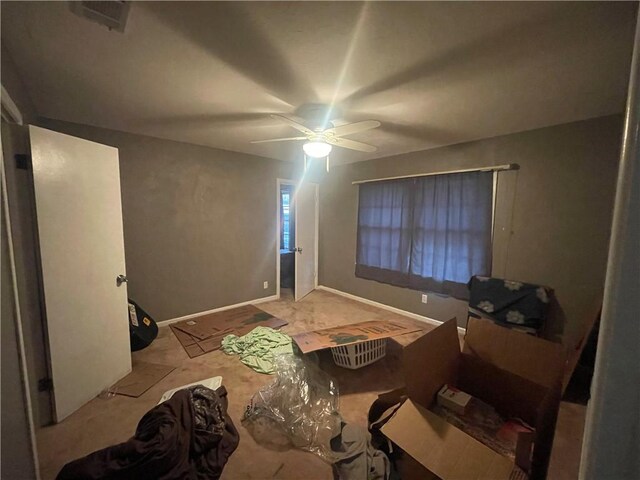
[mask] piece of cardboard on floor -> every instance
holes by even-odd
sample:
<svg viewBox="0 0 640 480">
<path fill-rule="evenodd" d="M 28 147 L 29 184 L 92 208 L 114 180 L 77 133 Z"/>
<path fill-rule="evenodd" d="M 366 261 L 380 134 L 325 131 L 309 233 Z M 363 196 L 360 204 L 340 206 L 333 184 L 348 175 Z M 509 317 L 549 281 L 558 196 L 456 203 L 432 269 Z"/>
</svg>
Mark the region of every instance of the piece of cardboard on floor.
<svg viewBox="0 0 640 480">
<path fill-rule="evenodd" d="M 244 306 L 216 313 L 204 315 L 174 324 L 174 327 L 198 339 L 203 340 L 215 335 L 219 335 L 225 332 L 229 332 L 248 325 L 254 325 L 261 324 L 274 317 L 274 316 L 252 305 Z"/>
<path fill-rule="evenodd" d="M 368 341 L 396 336 L 424 330 L 418 326 L 405 324 L 393 321 L 384 321 L 376 320 L 356 323 L 306 332 L 291 336 L 295 341 L 302 352 L 306 353 L 327 348 L 355 344 Z"/>
<path fill-rule="evenodd" d="M 274 316 L 252 305 L 247 305 L 238 308 L 230 309 L 225 311 L 202 315 L 194 318 L 173 324 L 171 328 L 179 330 L 197 340 L 205 340 L 213 336 L 225 335 L 248 326 L 252 330 L 254 326 L 263 325 L 275 317 Z"/>
<path fill-rule="evenodd" d="M 112 388 L 116 394 L 134 397 L 138 397 L 148 390 L 173 371 L 176 367 L 166 365 L 143 362 L 134 362 L 132 372 L 115 384 Z"/>
<path fill-rule="evenodd" d="M 268 313 L 252 305 L 248 305 L 224 311 L 200 316 L 170 325 L 172 330 L 190 358 L 196 357 L 220 348 L 222 340 L 226 335 L 233 334 L 240 336 L 249 332 L 259 325 L 276 329 L 288 324 L 286 321 L 279 319 Z"/>
<path fill-rule="evenodd" d="M 212 336 L 204 340 L 201 340 L 185 333 L 178 328 L 170 327 L 176 336 L 190 358 L 193 358 L 218 349 L 221 347 L 222 340 L 226 335 L 233 334 L 241 336 L 253 330 L 257 325 L 249 325 L 234 329 L 226 330 L 217 335 Z M 272 318 L 264 322 L 262 322 L 258 325 L 276 329 L 288 324 L 286 321 L 276 318 Z"/>
</svg>

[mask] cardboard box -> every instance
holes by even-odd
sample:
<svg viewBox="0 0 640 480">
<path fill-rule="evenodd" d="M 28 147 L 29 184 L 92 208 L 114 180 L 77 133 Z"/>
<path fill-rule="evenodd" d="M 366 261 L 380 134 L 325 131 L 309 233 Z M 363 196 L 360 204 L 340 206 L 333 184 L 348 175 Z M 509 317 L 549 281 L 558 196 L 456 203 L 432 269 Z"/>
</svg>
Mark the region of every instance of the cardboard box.
<svg viewBox="0 0 640 480">
<path fill-rule="evenodd" d="M 404 347 L 403 367 L 408 398 L 385 425 L 381 428 L 382 433 L 413 459 L 414 468 L 404 473 L 403 478 L 439 478 L 444 480 L 475 479 L 497 480 L 514 478 L 518 471 L 514 462 L 463 432 L 429 410 L 443 384 L 450 384 L 494 407 L 505 418 L 520 418 L 536 429 L 529 479 L 545 478 L 552 446 L 566 356 L 562 346 L 498 326 L 487 320 L 470 318 L 468 325 L 463 351 L 460 347 L 455 319 L 450 320 Z M 523 445 L 532 439 L 530 435 L 523 439 Z"/>
<path fill-rule="evenodd" d="M 344 325 L 337 327 L 327 328 L 303 333 L 292 336 L 300 349 L 304 353 L 308 353 L 314 351 L 332 347 L 355 344 L 378 339 L 386 338 L 422 330 L 420 327 L 408 325 L 393 321 L 368 321 L 357 323 Z"/>
<path fill-rule="evenodd" d="M 563 382 L 563 393 L 565 392 L 573 374 L 579 362 L 584 349 L 595 326 L 599 323 L 602 309 L 602 300 L 600 297 L 593 307 L 592 312 L 588 315 L 579 338 L 574 345 L 568 348 L 568 357 L 565 375 Z"/>
</svg>

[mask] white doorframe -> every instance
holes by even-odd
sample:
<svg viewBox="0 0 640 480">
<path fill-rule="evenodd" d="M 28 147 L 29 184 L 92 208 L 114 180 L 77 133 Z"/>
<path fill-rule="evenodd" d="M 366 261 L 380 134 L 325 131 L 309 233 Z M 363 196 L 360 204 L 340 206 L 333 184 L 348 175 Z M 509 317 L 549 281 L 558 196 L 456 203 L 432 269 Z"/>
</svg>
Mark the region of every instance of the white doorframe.
<svg viewBox="0 0 640 480">
<path fill-rule="evenodd" d="M 36 480 L 41 478 L 40 473 L 36 434 L 27 364 L 25 345 L 20 304 L 20 293 L 17 280 L 11 223 L 8 201 L 8 196 L 4 158 L 4 148 L 0 137 L 0 174 L 2 202 L 4 211 L 4 228 L 6 232 L 13 294 L 16 335 L 15 339 L 19 360 L 19 365 L 15 367 L 20 369 L 24 407 L 28 429 L 27 435 L 30 442 L 31 462 Z M 2 117 L 5 122 L 23 125 L 23 117 L 22 113 L 9 94 L 4 85 L 0 85 L 0 102 L 3 108 Z M 15 412 L 17 416 L 21 412 Z"/>
<path fill-rule="evenodd" d="M 4 85 L 0 85 L 1 92 L 0 99 L 1 104 L 4 108 L 2 111 L 2 118 L 9 123 L 15 123 L 19 125 L 23 125 L 23 116 L 20 110 L 11 97 L 9 93 L 5 88 Z"/>
<path fill-rule="evenodd" d="M 314 268 L 315 272 L 314 283 L 314 289 L 317 289 L 318 285 L 318 280 L 319 274 L 318 270 L 319 248 L 319 217 L 320 185 L 316 183 L 315 194 L 316 192 L 315 205 L 315 257 L 314 261 L 315 263 Z"/>
<path fill-rule="evenodd" d="M 275 231 L 276 239 L 276 295 L 277 299 L 280 299 L 280 275 L 281 271 L 280 260 L 280 224 L 281 220 L 280 215 L 280 205 L 281 201 L 280 194 L 281 185 L 291 185 L 297 188 L 298 182 L 288 179 L 277 178 L 276 201 L 276 227 Z M 315 219 L 315 249 L 314 268 L 316 273 L 315 278 L 314 287 L 318 288 L 318 261 L 319 229 L 319 185 L 317 185 L 316 190 Z"/>
<path fill-rule="evenodd" d="M 5 171 L 3 145 L 0 137 L 0 180 L 2 184 L 1 190 L 4 218 L 4 223 L 3 227 L 6 231 L 11 277 L 14 306 L 14 317 L 16 332 L 16 344 L 19 360 L 19 365 L 15 367 L 20 369 L 20 373 L 22 386 L 22 395 L 24 402 L 24 412 L 26 417 L 28 429 L 27 435 L 30 441 L 31 461 L 34 471 L 36 480 L 40 479 L 40 473 L 38 453 L 36 438 L 36 430 L 34 421 L 29 379 L 26 356 L 19 297 L 20 293 L 18 289 L 10 214 L 8 203 L 8 196 Z M 1 100 L 4 106 L 8 95 Z M 2 95 L 6 93 L 2 86 Z M 14 412 L 18 415 L 22 412 Z"/>
</svg>

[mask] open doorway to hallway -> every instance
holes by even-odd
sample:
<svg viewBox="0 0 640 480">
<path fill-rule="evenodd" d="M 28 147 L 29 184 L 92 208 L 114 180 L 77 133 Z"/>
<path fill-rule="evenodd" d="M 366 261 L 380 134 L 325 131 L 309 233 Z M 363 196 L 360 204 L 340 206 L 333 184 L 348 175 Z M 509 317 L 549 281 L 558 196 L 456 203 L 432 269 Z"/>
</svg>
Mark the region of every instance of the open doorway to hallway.
<svg viewBox="0 0 640 480">
<path fill-rule="evenodd" d="M 300 182 L 277 179 L 277 232 L 276 236 L 277 252 L 277 283 L 276 294 L 280 298 L 282 288 L 283 295 L 292 295 L 295 301 L 299 301 L 317 287 L 318 255 L 319 201 L 319 187 L 317 183 L 307 181 L 303 178 Z"/>
<path fill-rule="evenodd" d="M 288 298 L 293 298 L 295 291 L 295 255 L 296 251 L 295 242 L 295 227 L 294 194 L 296 186 L 295 182 L 287 180 L 278 180 L 278 244 L 278 261 L 279 267 L 278 282 L 278 295 Z"/>
</svg>

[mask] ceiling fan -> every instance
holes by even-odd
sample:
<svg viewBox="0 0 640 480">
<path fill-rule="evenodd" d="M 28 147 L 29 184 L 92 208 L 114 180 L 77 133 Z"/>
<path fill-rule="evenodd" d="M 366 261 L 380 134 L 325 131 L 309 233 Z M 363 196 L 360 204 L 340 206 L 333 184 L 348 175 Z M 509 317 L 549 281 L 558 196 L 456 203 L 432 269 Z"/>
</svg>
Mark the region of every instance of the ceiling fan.
<svg viewBox="0 0 640 480">
<path fill-rule="evenodd" d="M 365 152 L 375 152 L 378 147 L 342 137 L 379 127 L 381 123 L 375 120 L 368 120 L 337 126 L 332 126 L 326 129 L 321 126 L 312 129 L 285 116 L 281 115 L 272 114 L 271 117 L 286 124 L 303 133 L 303 136 L 280 138 L 252 141 L 253 144 L 274 142 L 289 141 L 307 140 L 303 145 L 303 149 L 306 156 L 317 158 L 323 158 L 328 156 L 334 146 Z"/>
</svg>

